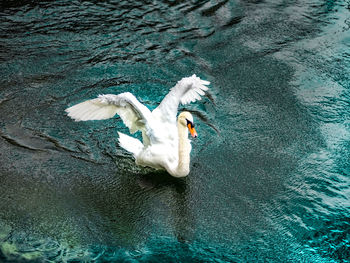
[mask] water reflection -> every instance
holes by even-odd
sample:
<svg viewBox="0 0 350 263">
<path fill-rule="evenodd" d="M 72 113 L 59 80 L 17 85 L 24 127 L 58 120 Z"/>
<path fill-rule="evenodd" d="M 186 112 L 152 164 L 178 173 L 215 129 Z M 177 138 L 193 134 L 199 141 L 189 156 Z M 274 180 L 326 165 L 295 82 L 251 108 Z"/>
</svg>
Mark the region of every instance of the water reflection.
<svg viewBox="0 0 350 263">
<path fill-rule="evenodd" d="M 78 185 L 74 187 L 73 191 L 78 199 L 89 211 L 88 216 L 92 222 L 99 221 L 94 232 L 99 233 L 105 233 L 103 238 L 98 234 L 101 242 L 113 245 L 136 246 L 146 240 L 153 231 L 168 232 L 174 228 L 174 234 L 181 240 L 187 239 L 188 232 L 190 221 L 190 209 L 187 202 L 187 185 L 186 180 L 177 179 L 170 176 L 164 172 L 148 172 L 143 174 L 117 173 L 114 178 L 105 185 L 99 184 L 90 180 L 84 180 Z M 156 228 L 157 223 L 154 219 L 161 220 L 165 220 L 168 227 L 160 225 Z M 154 229 L 160 227 L 159 231 Z M 94 217 L 98 215 L 98 220 Z"/>
</svg>

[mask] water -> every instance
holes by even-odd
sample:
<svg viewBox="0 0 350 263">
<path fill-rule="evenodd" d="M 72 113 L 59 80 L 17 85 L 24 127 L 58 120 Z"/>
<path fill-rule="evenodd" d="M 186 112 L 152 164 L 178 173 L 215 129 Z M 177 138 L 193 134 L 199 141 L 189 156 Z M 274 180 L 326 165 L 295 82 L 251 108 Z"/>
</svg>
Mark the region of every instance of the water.
<svg viewBox="0 0 350 263">
<path fill-rule="evenodd" d="M 350 262 L 350 154 L 349 17 L 350 1 L 203 1 L 3 1 L 0 5 L 0 181 L 0 262 L 98 262 L 115 261 L 136 262 L 178 262 L 201 261 L 228 262 Z M 119 118 L 104 121 L 74 122 L 63 113 L 65 108 L 103 93 L 131 92 L 153 110 L 178 79 L 195 74 L 211 82 L 210 93 L 202 102 L 183 107 L 194 112 L 199 138 L 193 142 L 191 157 L 191 174 L 185 179 L 177 180 L 163 173 L 137 167 L 130 156 L 116 144 L 117 130 L 128 133 Z"/>
</svg>

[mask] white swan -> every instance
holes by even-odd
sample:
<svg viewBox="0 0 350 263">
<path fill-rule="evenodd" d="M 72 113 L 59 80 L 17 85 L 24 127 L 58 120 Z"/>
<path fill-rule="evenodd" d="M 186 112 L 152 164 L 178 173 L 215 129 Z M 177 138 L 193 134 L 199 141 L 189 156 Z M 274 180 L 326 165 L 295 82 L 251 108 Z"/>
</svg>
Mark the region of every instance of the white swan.
<svg viewBox="0 0 350 263">
<path fill-rule="evenodd" d="M 137 139 L 118 132 L 120 146 L 133 154 L 137 165 L 152 167 L 158 169 L 165 169 L 170 174 L 175 177 L 183 177 L 188 175 L 189 171 L 191 144 L 188 138 L 188 129 L 193 137 L 198 137 L 194 127 L 192 115 L 188 112 L 181 112 L 176 123 L 177 110 L 179 103 L 186 104 L 200 99 L 210 82 L 202 80 L 194 75 L 193 76 L 181 79 L 170 91 L 165 97 L 157 108 L 151 112 L 148 108 L 139 102 L 131 93 L 127 92 L 116 95 L 109 94 L 105 95 L 101 95 L 94 99 L 83 102 L 66 109 L 69 116 L 76 121 L 99 120 L 111 118 L 117 113 L 121 118 L 132 134 L 139 130 L 142 132 L 143 143 Z"/>
</svg>

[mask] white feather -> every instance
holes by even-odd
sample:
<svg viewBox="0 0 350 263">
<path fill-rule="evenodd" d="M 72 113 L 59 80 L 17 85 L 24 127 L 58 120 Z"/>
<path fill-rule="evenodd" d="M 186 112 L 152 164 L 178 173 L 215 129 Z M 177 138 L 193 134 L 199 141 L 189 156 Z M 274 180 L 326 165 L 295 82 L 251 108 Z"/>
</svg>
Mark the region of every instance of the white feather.
<svg viewBox="0 0 350 263">
<path fill-rule="evenodd" d="M 93 99 L 78 104 L 66 109 L 66 113 L 67 112 L 69 117 L 70 117 L 76 121 L 97 120 L 107 119 L 112 117 L 117 113 L 117 109 L 114 105 L 110 105 L 103 103 L 101 103 L 99 99 Z"/>
<path fill-rule="evenodd" d="M 126 92 L 118 95 L 109 94 L 101 95 L 97 98 L 83 102 L 66 109 L 67 115 L 76 121 L 101 120 L 111 118 L 116 114 L 120 116 L 124 123 L 130 130 L 131 133 L 144 129 L 144 122 L 140 121 L 152 113 L 143 105 L 130 93 Z"/>
<path fill-rule="evenodd" d="M 118 132 L 119 138 L 119 143 L 121 147 L 122 147 L 134 155 L 135 159 L 137 157 L 143 148 L 143 144 L 137 139 L 127 135 L 120 132 Z"/>
<path fill-rule="evenodd" d="M 201 99 L 201 95 L 202 97 L 208 89 L 209 88 L 205 86 L 210 84 L 210 82 L 202 80 L 194 74 L 190 77 L 184 78 L 177 82 L 177 83 L 170 91 L 165 97 L 158 107 L 154 110 L 158 114 L 166 117 L 168 121 L 175 122 L 176 120 L 177 111 L 179 103 L 184 105 Z"/>
</svg>

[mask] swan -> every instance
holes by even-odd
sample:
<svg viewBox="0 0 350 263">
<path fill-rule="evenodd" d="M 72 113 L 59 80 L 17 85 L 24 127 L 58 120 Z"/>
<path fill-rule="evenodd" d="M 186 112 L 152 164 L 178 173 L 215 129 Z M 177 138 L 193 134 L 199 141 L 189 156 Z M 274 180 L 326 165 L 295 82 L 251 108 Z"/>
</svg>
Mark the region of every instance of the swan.
<svg viewBox="0 0 350 263">
<path fill-rule="evenodd" d="M 132 154 L 137 165 L 151 167 L 157 169 L 164 169 L 171 175 L 175 177 L 184 177 L 188 175 L 190 171 L 189 165 L 190 163 L 191 142 L 188 138 L 188 130 L 192 137 L 196 138 L 197 134 L 193 120 L 193 116 L 187 111 L 181 112 L 176 119 L 179 104 L 186 104 L 200 100 L 208 89 L 209 81 L 202 80 L 194 74 L 190 77 L 182 78 L 170 91 L 161 102 L 158 107 L 151 111 L 144 105 L 139 102 L 134 95 L 129 92 L 122 93 L 117 95 L 111 94 L 100 95 L 96 98 L 75 105 L 66 109 L 67 115 L 76 121 L 99 120 L 111 118 L 116 114 L 120 116 L 125 125 L 129 128 L 131 134 L 141 130 L 143 142 L 135 138 L 119 132 L 119 145 Z"/>
</svg>

